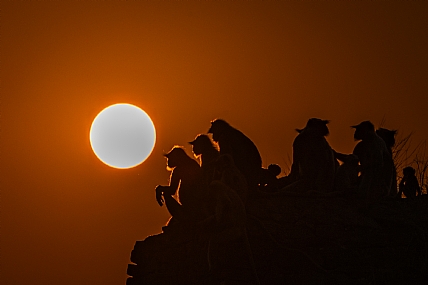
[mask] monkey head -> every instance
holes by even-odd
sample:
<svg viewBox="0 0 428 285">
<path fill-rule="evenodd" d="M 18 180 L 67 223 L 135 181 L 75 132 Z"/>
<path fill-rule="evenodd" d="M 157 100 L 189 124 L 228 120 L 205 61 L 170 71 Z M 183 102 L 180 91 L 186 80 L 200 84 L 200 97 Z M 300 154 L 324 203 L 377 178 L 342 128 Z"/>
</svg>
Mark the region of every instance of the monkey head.
<svg viewBox="0 0 428 285">
<path fill-rule="evenodd" d="M 211 122 L 211 126 L 209 130 L 208 129 L 208 133 L 211 133 L 214 141 L 218 142 L 218 141 L 223 134 L 231 127 L 227 122 L 221 119 L 216 119 L 212 121 Z"/>
<path fill-rule="evenodd" d="M 407 168 L 406 166 L 403 170 L 403 176 L 407 177 L 411 176 L 415 176 L 416 172 L 414 168 L 409 166 Z"/>
<path fill-rule="evenodd" d="M 385 142 L 388 148 L 390 148 L 394 146 L 395 144 L 395 135 L 397 134 L 397 130 L 389 130 L 384 128 L 380 128 L 376 130 L 376 134 L 382 138 Z"/>
<path fill-rule="evenodd" d="M 167 165 L 169 168 L 173 168 L 177 166 L 186 159 L 188 158 L 188 157 L 183 148 L 179 146 L 175 146 L 167 153 L 163 155 L 167 158 Z"/>
<path fill-rule="evenodd" d="M 303 133 L 301 132 L 305 131 L 305 133 L 309 133 L 316 136 L 326 136 L 329 134 L 329 130 L 327 126 L 329 122 L 329 120 L 322 120 L 318 118 L 312 118 L 310 119 L 309 119 L 304 129 L 297 129 L 295 130 L 299 133 Z"/>
<path fill-rule="evenodd" d="M 188 143 L 192 145 L 192 149 L 195 155 L 197 156 L 202 154 L 203 150 L 208 148 L 212 147 L 212 143 L 210 138 L 206 135 L 202 134 L 199 135 L 192 141 Z"/>
<path fill-rule="evenodd" d="M 374 134 L 375 133 L 374 126 L 370 121 L 364 121 L 360 123 L 360 124 L 352 126 L 351 127 L 355 129 L 354 135 L 354 139 L 357 140 L 363 140 L 368 138 Z"/>
</svg>

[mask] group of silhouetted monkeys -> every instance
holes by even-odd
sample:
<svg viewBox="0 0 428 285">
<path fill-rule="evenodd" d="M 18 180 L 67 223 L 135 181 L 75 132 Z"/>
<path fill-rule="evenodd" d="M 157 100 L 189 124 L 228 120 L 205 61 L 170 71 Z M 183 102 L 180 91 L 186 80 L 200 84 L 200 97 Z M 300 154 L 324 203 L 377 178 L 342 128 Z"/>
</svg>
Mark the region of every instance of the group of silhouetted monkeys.
<svg viewBox="0 0 428 285">
<path fill-rule="evenodd" d="M 176 146 L 166 154 L 168 168 L 172 170 L 169 186 L 156 186 L 156 199 L 161 206 L 165 203 L 170 214 L 179 220 L 196 220 L 216 211 L 213 200 L 221 193 L 223 200 L 231 200 L 230 196 L 236 196 L 244 205 L 248 197 L 253 198 L 285 194 L 289 192 L 315 194 L 338 192 L 364 200 L 368 203 L 374 202 L 383 197 L 401 197 L 402 192 L 408 199 L 421 195 L 421 190 L 413 168 L 407 167 L 403 169 L 403 177 L 397 188 L 397 175 L 393 159 L 392 148 L 395 143 L 395 131 L 380 128 L 376 130 L 371 121 L 364 121 L 357 125 L 351 127 L 355 129 L 354 139 L 359 141 L 351 154 L 345 154 L 334 151 L 325 138 L 329 133 L 327 125 L 329 121 L 311 117 L 303 129 L 296 129 L 298 133 L 293 143 L 293 160 L 290 172 L 287 176 L 278 177 L 282 169 L 275 163 L 263 169 L 261 155 L 254 143 L 240 131 L 221 119 L 212 120 L 208 133 L 212 134 L 212 141 L 208 135 L 200 134 L 191 143 L 194 155 L 200 158 L 200 163 L 188 156 L 182 147 Z M 178 190 L 178 201 L 174 198 Z M 224 188 L 221 192 L 218 188 Z"/>
<path fill-rule="evenodd" d="M 403 169 L 403 177 L 397 188 L 397 175 L 393 159 L 392 148 L 395 143 L 396 132 L 382 128 L 376 129 L 370 121 L 364 121 L 357 125 L 351 127 L 355 129 L 354 139 L 359 141 L 351 154 L 344 154 L 334 151 L 325 138 L 329 133 L 327 125 L 329 121 L 311 117 L 303 129 L 296 129 L 298 133 L 293 143 L 292 165 L 290 173 L 286 176 L 278 178 L 282 169 L 274 163 L 263 169 L 260 153 L 255 145 L 248 137 L 222 119 L 212 121 L 208 133 L 212 134 L 212 141 L 208 135 L 200 134 L 191 143 L 194 155 L 200 158 L 200 163 L 187 155 L 183 148 L 176 146 L 166 154 L 168 168 L 172 170 L 169 186 L 156 186 L 156 198 L 161 207 L 164 202 L 172 216 L 180 219 L 185 216 L 186 220 L 204 216 L 207 209 L 205 200 L 211 200 L 218 194 L 210 190 L 214 181 L 232 190 L 245 205 L 246 198 L 269 195 L 278 196 L 292 192 L 297 193 L 323 193 L 342 192 L 343 194 L 373 202 L 383 197 L 401 197 L 402 192 L 408 199 L 421 195 L 421 190 L 413 168 L 407 167 Z M 174 197 L 178 190 L 178 202 Z"/>
<path fill-rule="evenodd" d="M 298 133 L 293 143 L 292 166 L 289 174 L 280 178 L 281 168 L 275 163 L 263 169 L 261 155 L 254 143 L 244 134 L 221 119 L 212 120 L 208 133 L 212 134 L 212 140 L 208 135 L 200 134 L 190 143 L 195 157 L 199 157 L 200 163 L 187 155 L 183 147 L 175 146 L 166 155 L 168 168 L 171 172 L 169 186 L 156 186 L 156 199 L 161 207 L 164 203 L 172 217 L 166 228 L 187 228 L 197 226 L 211 232 L 215 238 L 210 239 L 211 256 L 215 256 L 220 248 L 225 248 L 226 241 L 237 239 L 246 239 L 246 217 L 245 204 L 248 199 L 258 199 L 264 197 L 278 197 L 292 194 L 317 195 L 325 195 L 338 194 L 370 204 L 386 197 L 401 197 L 402 193 L 408 198 L 413 198 L 422 194 L 413 167 L 404 167 L 403 176 L 397 188 L 397 173 L 394 165 L 392 148 L 395 143 L 396 132 L 381 128 L 376 130 L 370 120 L 351 127 L 355 129 L 354 138 L 358 142 L 351 154 L 345 154 L 334 151 L 325 138 L 329 133 L 327 125 L 329 121 L 311 117 L 303 129 L 296 129 Z M 215 269 L 215 263 L 211 257 L 211 267 Z M 216 244 L 222 244 L 214 250 Z"/>
<path fill-rule="evenodd" d="M 169 186 L 157 186 L 156 191 L 156 199 L 161 206 L 164 202 L 172 216 L 185 216 L 189 218 L 204 211 L 200 206 L 205 204 L 203 201 L 219 193 L 210 193 L 210 186 L 213 181 L 221 182 L 224 186 L 230 188 L 237 194 L 245 205 L 246 198 L 269 195 L 281 195 L 281 193 L 325 193 L 338 192 L 372 202 L 384 197 L 401 197 L 402 192 L 408 199 L 421 195 L 421 190 L 413 168 L 407 167 L 403 169 L 403 177 L 397 188 L 397 175 L 393 159 L 392 148 L 395 143 L 395 131 L 380 128 L 376 130 L 370 121 L 364 121 L 357 125 L 351 127 L 355 129 L 354 139 L 359 141 L 351 154 L 344 154 L 334 151 L 325 138 L 329 133 L 327 125 L 329 121 L 311 117 L 303 129 L 296 129 L 298 133 L 293 143 L 292 165 L 290 173 L 286 176 L 278 178 L 282 169 L 274 163 L 263 169 L 261 155 L 254 143 L 244 134 L 221 119 L 212 120 L 208 133 L 212 134 L 212 141 L 208 135 L 200 134 L 191 143 L 194 155 L 200 158 L 200 164 L 188 155 L 182 147 L 176 146 L 165 155 L 169 169 L 172 170 Z M 172 197 L 178 192 L 179 201 Z"/>
</svg>

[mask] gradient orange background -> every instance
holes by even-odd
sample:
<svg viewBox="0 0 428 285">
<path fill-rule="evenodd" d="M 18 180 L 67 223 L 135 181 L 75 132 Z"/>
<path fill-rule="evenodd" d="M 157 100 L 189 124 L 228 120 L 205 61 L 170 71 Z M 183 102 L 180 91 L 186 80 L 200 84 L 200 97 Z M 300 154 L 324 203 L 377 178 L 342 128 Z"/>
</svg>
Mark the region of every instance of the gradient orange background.
<svg viewBox="0 0 428 285">
<path fill-rule="evenodd" d="M 331 120 L 329 142 L 336 151 L 351 152 L 354 146 L 353 133 L 349 126 L 367 120 L 407 134 L 412 131 L 415 143 L 425 140 L 428 133 L 428 1 L 332 1 L 328 2 L 264 1 L 2 1 L 1 6 L 1 238 L 1 258 L 0 283 L 7 285 L 31 284 L 92 285 L 110 285 L 125 284 L 127 263 L 135 241 L 160 232 L 168 217 L 167 209 L 159 207 L 154 198 L 154 189 L 157 184 L 166 184 L 169 176 L 162 153 L 176 144 L 184 145 L 198 134 L 206 132 L 212 119 L 220 117 L 245 133 L 256 143 L 263 157 L 263 166 L 278 162 L 285 170 L 296 128 L 302 128 L 310 116 Z M 138 105 L 151 116 L 157 131 L 157 144 L 149 160 L 137 167 L 127 170 L 113 169 L 100 162 L 92 152 L 89 141 L 89 131 L 93 118 L 104 108 L 119 101 Z"/>
</svg>

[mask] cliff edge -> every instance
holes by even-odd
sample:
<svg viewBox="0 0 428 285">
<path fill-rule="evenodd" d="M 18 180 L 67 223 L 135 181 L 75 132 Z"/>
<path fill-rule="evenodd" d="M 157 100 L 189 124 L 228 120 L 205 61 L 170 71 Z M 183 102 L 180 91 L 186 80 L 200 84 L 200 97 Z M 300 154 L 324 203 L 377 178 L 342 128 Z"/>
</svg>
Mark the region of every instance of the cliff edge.
<svg viewBox="0 0 428 285">
<path fill-rule="evenodd" d="M 212 236 L 205 230 L 195 228 L 185 230 L 164 228 L 163 232 L 136 242 L 131 254 L 126 285 L 195 284 L 370 284 L 428 284 L 428 261 L 427 256 L 428 240 L 428 195 L 423 195 L 413 199 L 395 199 L 383 200 L 368 206 L 357 201 L 337 196 L 305 196 L 291 195 L 281 197 L 264 197 L 247 201 L 246 208 L 247 217 L 246 240 L 239 242 L 230 242 L 226 254 L 220 255 L 228 273 L 226 279 L 220 279 L 213 274 L 209 255 L 216 254 L 211 240 Z"/>
</svg>

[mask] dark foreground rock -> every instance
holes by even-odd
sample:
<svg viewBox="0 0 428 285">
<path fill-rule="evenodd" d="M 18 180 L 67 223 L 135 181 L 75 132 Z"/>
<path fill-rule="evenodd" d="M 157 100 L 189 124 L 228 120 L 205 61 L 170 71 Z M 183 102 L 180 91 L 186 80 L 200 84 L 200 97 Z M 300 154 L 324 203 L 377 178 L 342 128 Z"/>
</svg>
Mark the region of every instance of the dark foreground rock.
<svg viewBox="0 0 428 285">
<path fill-rule="evenodd" d="M 428 284 L 428 262 L 427 257 L 428 239 L 428 194 L 415 199 L 385 200 L 369 206 L 341 197 L 296 197 L 264 198 L 249 200 L 247 204 L 247 235 L 260 285 L 261 284 Z M 131 262 L 128 266 L 128 274 L 127 285 L 186 284 L 257 284 L 248 280 L 250 268 L 239 255 L 246 253 L 232 250 L 227 258 L 228 270 L 235 276 L 222 283 L 216 279 L 210 271 L 207 257 L 210 235 L 198 229 L 190 229 L 185 231 L 173 230 L 149 237 L 142 241 L 137 241 L 131 253 Z"/>
</svg>

